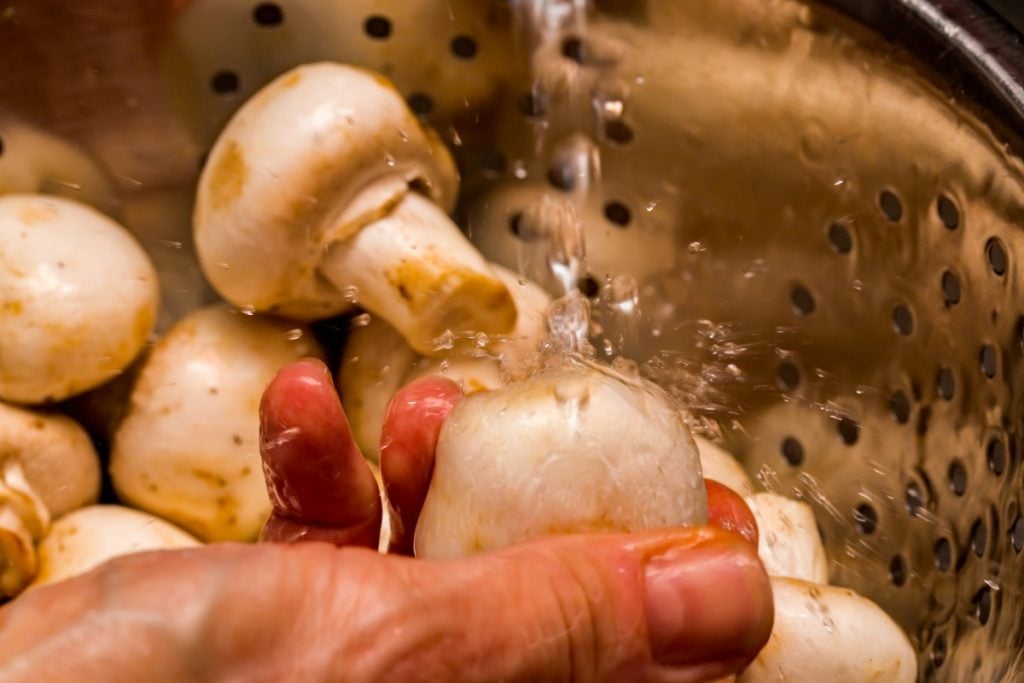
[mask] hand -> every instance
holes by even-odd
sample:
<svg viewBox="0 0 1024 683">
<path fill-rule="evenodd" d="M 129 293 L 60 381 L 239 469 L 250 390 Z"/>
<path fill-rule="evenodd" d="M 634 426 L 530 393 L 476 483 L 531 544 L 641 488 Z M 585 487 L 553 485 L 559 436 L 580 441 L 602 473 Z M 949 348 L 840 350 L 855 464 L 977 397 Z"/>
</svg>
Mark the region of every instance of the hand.
<svg viewBox="0 0 1024 683">
<path fill-rule="evenodd" d="M 157 681 L 228 680 L 251 681 L 640 681 L 667 683 L 711 680 L 739 670 L 766 642 L 772 623 L 770 588 L 753 546 L 736 534 L 709 527 L 620 535 L 567 536 L 548 538 L 487 555 L 453 562 L 427 562 L 357 547 L 315 543 L 212 546 L 195 550 L 144 554 L 117 560 L 77 579 L 26 594 L 0 612 L 0 681 Z M 374 526 L 382 513 L 373 478 L 353 445 L 327 370 L 321 365 L 306 361 L 283 370 L 264 398 L 263 451 L 276 513 L 265 533 L 268 538 L 323 539 L 338 544 L 375 545 Z M 411 529 L 432 465 L 432 441 L 459 392 L 412 393 L 431 384 L 416 384 L 388 417 L 391 443 L 382 456 L 386 486 L 396 494 L 403 529 Z M 408 533 L 402 532 L 396 545 L 408 548 Z"/>
</svg>

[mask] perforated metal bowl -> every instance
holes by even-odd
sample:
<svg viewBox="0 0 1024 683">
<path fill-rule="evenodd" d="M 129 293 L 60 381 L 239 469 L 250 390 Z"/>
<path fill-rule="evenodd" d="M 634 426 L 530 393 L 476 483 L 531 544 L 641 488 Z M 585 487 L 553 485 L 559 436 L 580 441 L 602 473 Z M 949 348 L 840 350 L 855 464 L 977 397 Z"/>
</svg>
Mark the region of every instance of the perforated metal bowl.
<svg viewBox="0 0 1024 683">
<path fill-rule="evenodd" d="M 462 223 L 489 257 L 543 279 L 543 242 L 523 226 L 540 197 L 567 198 L 585 217 L 589 271 L 579 285 L 595 298 L 614 296 L 624 276 L 636 283 L 643 324 L 615 342 L 670 388 L 760 476 L 765 486 L 812 502 L 832 559 L 832 578 L 882 603 L 916 639 L 925 680 L 1021 680 L 1024 519 L 1021 507 L 1024 364 L 1023 244 L 1024 171 L 1017 134 L 1024 130 L 1023 57 L 1011 31 L 966 0 L 835 1 L 835 9 L 788 0 L 603 0 L 585 32 L 573 25 L 537 49 L 550 52 L 537 84 L 530 81 L 527 45 L 537 43 L 506 2 L 495 0 L 203 0 L 138 3 L 131 0 L 11 0 L 0 4 L 0 185 L 75 195 L 117 215 L 139 235 L 163 272 L 165 325 L 212 298 L 191 255 L 189 209 L 198 169 L 219 128 L 246 97 L 288 67 L 318 58 L 359 63 L 387 74 L 454 149 L 463 171 Z M 38 166 L 39 134 L 71 142 L 102 170 Z M 904 47 L 885 41 L 854 20 L 870 23 Z"/>
</svg>

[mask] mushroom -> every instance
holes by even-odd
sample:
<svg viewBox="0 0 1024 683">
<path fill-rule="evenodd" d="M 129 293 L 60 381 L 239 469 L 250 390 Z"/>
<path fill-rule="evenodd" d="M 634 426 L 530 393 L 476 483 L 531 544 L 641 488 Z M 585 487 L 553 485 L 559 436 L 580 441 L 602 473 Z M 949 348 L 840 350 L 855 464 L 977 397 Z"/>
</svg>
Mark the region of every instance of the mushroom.
<svg viewBox="0 0 1024 683">
<path fill-rule="evenodd" d="M 376 462 L 381 429 L 388 402 L 396 391 L 417 378 L 437 373 L 456 381 L 468 393 L 499 388 L 508 380 L 525 377 L 538 362 L 538 347 L 546 332 L 546 312 L 551 300 L 539 286 L 500 266 L 493 266 L 495 273 L 507 286 L 515 303 L 517 315 L 515 328 L 508 334 L 487 339 L 482 345 L 455 345 L 443 355 L 430 358 L 418 356 L 395 330 L 378 318 L 371 317 L 368 323 L 352 330 L 344 350 L 339 371 L 339 386 L 344 408 L 350 420 L 355 438 L 365 456 Z"/>
<path fill-rule="evenodd" d="M 39 571 L 31 588 L 61 581 L 86 572 L 113 558 L 145 551 L 193 547 L 199 545 L 199 541 L 184 531 L 165 521 L 147 513 L 116 505 L 92 505 L 74 511 L 57 519 L 37 548 Z"/>
<path fill-rule="evenodd" d="M 694 439 L 699 451 L 702 471 L 705 478 L 714 480 L 728 487 L 744 497 L 750 496 L 755 493 L 754 485 L 746 471 L 732 455 L 720 446 L 705 438 L 695 435 Z"/>
<path fill-rule="evenodd" d="M 754 661 L 738 678 L 738 683 L 767 683 L 771 681 L 785 681 L 789 683 L 861 683 L 868 680 L 877 683 L 911 683 L 917 679 L 917 661 L 913 647 L 899 626 L 880 608 L 869 600 L 848 589 L 820 585 L 790 578 L 771 577 L 775 608 L 774 626 L 768 642 Z"/>
<path fill-rule="evenodd" d="M 133 390 L 127 412 L 113 440 L 110 471 L 116 491 L 124 502 L 168 519 L 206 541 L 254 540 L 269 514 L 270 505 L 262 473 L 259 451 L 259 406 L 263 390 L 279 368 L 307 356 L 321 356 L 320 348 L 308 332 L 284 321 L 245 315 L 216 305 L 196 312 L 176 324 L 151 352 Z"/>
<path fill-rule="evenodd" d="M 199 183 L 194 219 L 195 237 L 201 264 L 209 281 L 226 299 L 240 307 L 306 319 L 325 318 L 347 310 L 356 302 L 394 327 L 416 351 L 427 356 L 438 352 L 436 339 L 446 332 L 508 333 L 515 325 L 515 305 L 507 288 L 446 214 L 454 200 L 458 182 L 453 161 L 435 134 L 419 122 L 386 78 L 355 67 L 323 63 L 299 67 L 281 76 L 250 99 L 232 119 L 214 147 Z"/>
<path fill-rule="evenodd" d="M 95 501 L 100 489 L 100 473 L 98 457 L 87 434 L 80 426 L 67 417 L 30 411 L 0 403 L 0 597 L 15 595 L 31 581 L 37 570 L 37 560 L 34 545 L 48 529 L 51 518 Z"/>
<path fill-rule="evenodd" d="M 109 215 L 117 203 L 113 189 L 107 177 L 94 160 L 73 144 L 28 125 L 8 119 L 0 122 L 0 194 L 40 194 L 60 196 L 90 205 Z"/>
<path fill-rule="evenodd" d="M 678 412 L 660 389 L 640 378 L 626 376 L 585 361 L 572 360 L 501 389 L 468 396 L 456 406 L 441 430 L 433 475 L 414 536 L 415 555 L 430 558 L 451 558 L 493 549 L 534 537 L 556 533 L 594 531 L 634 531 L 665 526 L 705 523 L 707 515 L 706 497 L 697 449 Z"/>
<path fill-rule="evenodd" d="M 745 498 L 758 524 L 759 533 L 758 554 L 769 575 L 794 578 L 818 584 L 828 584 L 828 566 L 827 559 L 812 509 L 805 503 L 771 493 L 757 493 Z"/>
<path fill-rule="evenodd" d="M 95 387 L 118 374 L 138 354 L 153 329 L 159 301 L 157 275 L 145 252 L 126 230 L 90 207 L 65 199 L 35 195 L 0 196 L 0 400 L 30 404 L 61 400 Z"/>
</svg>

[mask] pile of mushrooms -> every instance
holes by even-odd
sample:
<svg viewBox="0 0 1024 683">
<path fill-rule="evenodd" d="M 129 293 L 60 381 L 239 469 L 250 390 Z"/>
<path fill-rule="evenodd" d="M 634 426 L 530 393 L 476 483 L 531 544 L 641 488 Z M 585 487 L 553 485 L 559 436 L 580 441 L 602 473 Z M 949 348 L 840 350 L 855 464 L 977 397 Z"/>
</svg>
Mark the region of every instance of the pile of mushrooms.
<svg viewBox="0 0 1024 683">
<path fill-rule="evenodd" d="M 302 357 L 326 355 L 305 323 L 362 309 L 340 359 L 339 389 L 359 445 L 375 461 L 387 402 L 404 384 L 427 374 L 443 374 L 458 381 L 467 395 L 454 409 L 439 435 L 434 473 L 413 538 L 417 557 L 455 558 L 558 532 L 627 531 L 707 523 L 706 477 L 743 495 L 760 527 L 758 552 L 772 579 L 777 614 L 770 642 L 739 681 L 912 681 L 917 674 L 914 653 L 905 635 L 879 607 L 850 591 L 828 585 L 827 561 L 810 506 L 757 490 L 739 463 L 715 443 L 692 436 L 678 409 L 663 391 L 642 378 L 578 358 L 540 357 L 550 299 L 540 287 L 484 259 L 449 217 L 459 185 L 450 153 L 383 77 L 355 67 L 324 63 L 295 68 L 266 86 L 239 110 L 216 142 L 199 183 L 193 226 L 200 263 L 210 283 L 234 308 L 218 305 L 194 312 L 173 326 L 141 362 L 124 416 L 112 437 L 110 473 L 122 506 L 98 505 L 99 461 L 87 434 L 69 418 L 24 407 L 68 399 L 118 376 L 139 354 L 152 333 L 159 294 L 153 265 L 125 229 L 89 207 L 56 197 L 17 195 L 0 198 L 0 402 L 0 502 L 0 596 L 77 574 L 115 556 L 146 549 L 184 547 L 207 541 L 254 541 L 270 509 L 258 452 L 258 407 L 262 391 L 277 369 Z"/>
</svg>

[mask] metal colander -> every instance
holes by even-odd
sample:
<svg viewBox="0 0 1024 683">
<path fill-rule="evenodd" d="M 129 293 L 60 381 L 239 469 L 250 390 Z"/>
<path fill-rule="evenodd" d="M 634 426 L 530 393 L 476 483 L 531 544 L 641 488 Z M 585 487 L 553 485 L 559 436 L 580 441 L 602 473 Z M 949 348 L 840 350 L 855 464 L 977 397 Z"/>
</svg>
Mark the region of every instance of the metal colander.
<svg viewBox="0 0 1024 683">
<path fill-rule="evenodd" d="M 625 352 L 687 404 L 699 423 L 729 445 L 767 487 L 812 503 L 832 561 L 831 578 L 879 602 L 907 629 L 919 650 L 922 679 L 1023 680 L 1024 514 L 1021 508 L 1024 352 L 1020 227 L 1024 225 L 1024 162 L 1015 154 L 1024 125 L 1024 96 L 1011 66 L 1020 49 L 967 1 L 833 2 L 841 10 L 789 0 L 603 0 L 584 27 L 566 20 L 543 40 L 526 28 L 512 3 L 495 0 L 153 0 L 10 0 L 0 3 L 0 187 L 81 197 L 118 217 L 138 235 L 163 273 L 164 326 L 212 299 L 191 253 L 190 204 L 199 168 L 219 129 L 247 96 L 292 65 L 324 59 L 363 64 L 388 76 L 456 153 L 464 178 L 459 220 L 488 257 L 543 281 L 552 210 L 565 202 L 584 217 L 588 269 L 579 284 L 599 312 L 624 299 L 642 309 L 641 323 L 624 330 L 608 317 L 596 339 L 598 354 Z M 52 166 L 38 160 L 45 144 L 81 159 Z M 853 21 L 851 13 L 916 50 L 924 61 Z"/>
</svg>

